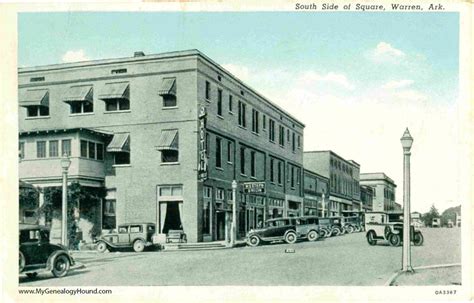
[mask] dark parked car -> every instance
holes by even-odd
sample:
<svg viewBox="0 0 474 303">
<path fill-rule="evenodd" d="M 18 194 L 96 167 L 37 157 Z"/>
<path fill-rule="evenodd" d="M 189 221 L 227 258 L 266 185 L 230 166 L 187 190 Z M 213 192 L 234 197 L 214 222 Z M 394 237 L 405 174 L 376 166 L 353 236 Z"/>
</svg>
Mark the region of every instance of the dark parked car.
<svg viewBox="0 0 474 303">
<path fill-rule="evenodd" d="M 329 217 L 327 218 L 320 218 L 319 220 L 319 224 L 322 230 L 322 235 L 325 237 L 337 236 L 343 234 L 344 230 L 342 226 L 342 218 L 340 217 Z"/>
<path fill-rule="evenodd" d="M 262 242 L 284 241 L 290 244 L 295 243 L 298 237 L 296 231 L 296 218 L 278 218 L 274 219 L 266 220 L 264 227 L 257 229 L 253 229 L 248 232 L 246 237 L 246 241 L 249 246 L 258 246 Z"/>
<path fill-rule="evenodd" d="M 156 231 L 156 227 L 154 223 L 131 223 L 127 224 L 118 225 L 118 231 L 103 235 L 97 240 L 96 245 L 97 251 L 104 252 L 108 249 L 109 251 L 117 249 L 129 248 L 133 248 L 135 252 L 142 252 L 147 247 L 153 246 L 152 238 Z"/>
<path fill-rule="evenodd" d="M 55 277 L 63 277 L 67 275 L 68 271 L 75 263 L 67 248 L 61 245 L 51 244 L 49 241 L 49 228 L 40 225 L 20 224 L 19 229 L 19 273 L 23 273 L 31 278 L 36 276 L 39 271 L 51 271 Z"/>
</svg>

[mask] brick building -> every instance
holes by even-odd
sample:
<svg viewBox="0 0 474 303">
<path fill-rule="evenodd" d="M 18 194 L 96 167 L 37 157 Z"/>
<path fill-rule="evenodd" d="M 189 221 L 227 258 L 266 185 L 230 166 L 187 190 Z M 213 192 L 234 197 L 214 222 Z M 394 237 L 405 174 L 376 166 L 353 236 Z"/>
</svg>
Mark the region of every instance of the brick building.
<svg viewBox="0 0 474 303">
<path fill-rule="evenodd" d="M 231 182 L 265 182 L 265 192 L 261 194 L 244 194 L 240 185 L 238 191 L 239 211 L 238 224 L 241 235 L 265 219 L 282 216 L 303 214 L 303 124 L 228 72 L 219 65 L 197 50 L 149 55 L 137 51 L 133 57 L 23 68 L 19 68 L 19 123 L 20 179 L 43 189 L 61 186 L 61 155 L 66 154 L 70 157 L 69 181 L 79 183 L 89 193 L 87 201 L 79 202 L 80 228 L 88 241 L 93 235 L 128 222 L 155 222 L 160 232 L 165 233 L 171 229 L 183 229 L 190 242 L 223 239 L 230 220 Z M 59 222 L 52 217 L 49 224 L 58 226 Z"/>
</svg>

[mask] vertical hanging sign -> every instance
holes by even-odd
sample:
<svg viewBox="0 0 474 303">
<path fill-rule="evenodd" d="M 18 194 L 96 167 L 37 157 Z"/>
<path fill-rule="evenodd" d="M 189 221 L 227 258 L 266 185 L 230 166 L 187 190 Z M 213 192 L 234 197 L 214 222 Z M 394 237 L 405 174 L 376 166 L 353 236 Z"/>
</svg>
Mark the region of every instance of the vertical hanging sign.
<svg viewBox="0 0 474 303">
<path fill-rule="evenodd" d="M 207 113 L 205 107 L 201 107 L 198 118 L 199 118 L 199 151 L 198 174 L 198 181 L 205 181 L 208 176 L 208 169 L 207 146 L 206 119 Z"/>
</svg>

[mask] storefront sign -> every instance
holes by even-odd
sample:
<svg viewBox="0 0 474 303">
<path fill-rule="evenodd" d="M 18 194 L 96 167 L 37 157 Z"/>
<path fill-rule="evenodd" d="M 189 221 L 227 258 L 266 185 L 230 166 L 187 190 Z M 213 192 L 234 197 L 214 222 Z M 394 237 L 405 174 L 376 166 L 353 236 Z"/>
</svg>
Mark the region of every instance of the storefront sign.
<svg viewBox="0 0 474 303">
<path fill-rule="evenodd" d="M 265 182 L 249 182 L 247 183 L 242 183 L 243 191 L 245 193 L 254 193 L 265 194 Z"/>
<path fill-rule="evenodd" d="M 205 181 L 208 176 L 208 165 L 207 148 L 206 117 L 207 115 L 205 106 L 201 108 L 198 118 L 199 118 L 199 151 L 198 174 L 198 181 Z"/>
</svg>

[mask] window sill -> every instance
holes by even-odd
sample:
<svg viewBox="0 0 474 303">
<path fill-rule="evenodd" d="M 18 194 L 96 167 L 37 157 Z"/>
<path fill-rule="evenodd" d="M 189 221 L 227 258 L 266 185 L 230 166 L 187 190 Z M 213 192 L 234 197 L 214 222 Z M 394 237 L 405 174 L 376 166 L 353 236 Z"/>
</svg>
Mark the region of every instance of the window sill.
<svg viewBox="0 0 474 303">
<path fill-rule="evenodd" d="M 217 114 L 217 118 L 222 119 L 220 120 L 224 120 L 224 117 L 221 115 Z"/>
<path fill-rule="evenodd" d="M 258 179 L 254 176 L 249 177 L 253 180 L 257 180 Z"/>
<path fill-rule="evenodd" d="M 240 173 L 240 176 L 245 177 L 247 177 L 247 175 L 242 173 Z"/>
<path fill-rule="evenodd" d="M 282 148 L 285 148 L 285 146 L 280 144 L 279 146 Z"/>
<path fill-rule="evenodd" d="M 252 135 L 253 134 L 257 136 L 260 136 L 260 134 L 254 131 L 252 131 Z"/>
<path fill-rule="evenodd" d="M 221 167 L 215 167 L 215 169 L 220 171 L 224 171 L 225 170 Z"/>
<path fill-rule="evenodd" d="M 124 113 L 129 113 L 132 111 L 130 110 L 117 110 L 113 111 L 105 111 L 104 114 L 109 114 Z"/>
<path fill-rule="evenodd" d="M 228 161 L 227 160 L 227 164 L 232 165 L 233 163 L 234 162 Z"/>
<path fill-rule="evenodd" d="M 181 163 L 179 162 L 161 162 L 160 165 L 163 166 L 167 166 L 178 165 Z"/>
<path fill-rule="evenodd" d="M 116 168 L 125 167 L 131 167 L 131 164 L 113 164 L 112 167 L 118 167 Z"/>
<path fill-rule="evenodd" d="M 83 116 L 94 115 L 94 112 L 90 112 L 92 113 L 81 113 L 69 114 L 70 117 Z"/>
<path fill-rule="evenodd" d="M 162 110 L 172 110 L 180 108 L 177 106 L 170 106 L 168 107 L 162 106 Z"/>
<path fill-rule="evenodd" d="M 247 128 L 243 126 L 239 125 L 237 126 L 242 129 L 247 130 Z"/>
<path fill-rule="evenodd" d="M 205 98 L 205 101 L 209 103 L 211 102 L 211 100 L 207 98 Z"/>
<path fill-rule="evenodd" d="M 235 114 L 231 111 L 229 111 L 227 112 L 231 115 L 233 115 Z"/>
<path fill-rule="evenodd" d="M 270 143 L 275 144 L 276 144 L 275 141 L 269 140 Z"/>
<path fill-rule="evenodd" d="M 49 119 L 52 117 L 50 116 L 38 116 L 34 117 L 27 117 L 24 119 L 29 120 L 44 119 Z"/>
</svg>

